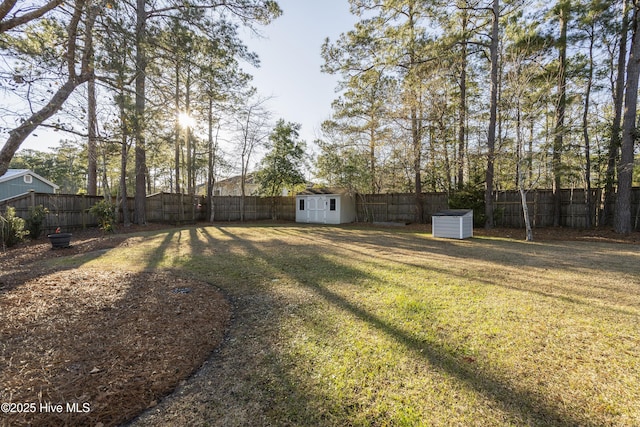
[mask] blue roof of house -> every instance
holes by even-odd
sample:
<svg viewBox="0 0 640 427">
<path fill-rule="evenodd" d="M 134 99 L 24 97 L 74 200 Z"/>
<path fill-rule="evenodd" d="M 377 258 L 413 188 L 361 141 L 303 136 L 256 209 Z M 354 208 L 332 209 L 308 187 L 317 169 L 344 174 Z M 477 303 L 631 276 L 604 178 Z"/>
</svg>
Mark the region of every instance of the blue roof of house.
<svg viewBox="0 0 640 427">
<path fill-rule="evenodd" d="M 0 181 L 4 181 L 23 174 L 29 170 L 27 169 L 8 169 L 6 173 L 0 177 Z"/>
<path fill-rule="evenodd" d="M 41 181 L 49 185 L 55 189 L 59 189 L 59 186 L 28 169 L 8 169 L 6 173 L 0 177 L 0 183 L 8 181 L 21 176 L 29 174 L 35 177 Z"/>
</svg>

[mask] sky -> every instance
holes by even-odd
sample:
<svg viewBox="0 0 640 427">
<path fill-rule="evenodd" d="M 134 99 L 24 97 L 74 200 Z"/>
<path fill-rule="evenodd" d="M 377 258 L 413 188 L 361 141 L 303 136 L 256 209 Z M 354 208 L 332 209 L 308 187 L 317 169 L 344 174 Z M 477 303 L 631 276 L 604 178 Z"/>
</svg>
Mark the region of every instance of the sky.
<svg viewBox="0 0 640 427">
<path fill-rule="evenodd" d="M 277 0 L 283 12 L 281 17 L 262 29 L 263 39 L 245 37 L 245 41 L 249 48 L 260 56 L 261 68 L 246 70 L 254 76 L 253 86 L 257 87 L 261 96 L 273 97 L 268 104 L 273 112 L 275 120 L 281 119 L 301 124 L 300 138 L 310 144 L 319 137 L 320 124 L 331 116 L 331 103 L 337 96 L 336 89 L 339 77 L 322 73 L 320 69 L 323 62 L 320 53 L 325 38 L 329 37 L 332 42 L 336 41 L 339 35 L 353 28 L 357 18 L 350 14 L 348 0 Z"/>
<path fill-rule="evenodd" d="M 350 14 L 348 0 L 277 0 L 284 14 L 268 25 L 259 28 L 262 37 L 251 36 L 248 32 L 241 34 L 250 50 L 258 54 L 261 64 L 258 69 L 246 64 L 245 71 L 254 76 L 252 85 L 257 87 L 260 97 L 271 97 L 267 104 L 273 115 L 274 122 L 281 118 L 288 122 L 292 122 L 301 124 L 300 137 L 311 147 L 313 141 L 319 137 L 320 124 L 331 116 L 331 102 L 337 97 L 336 89 L 339 78 L 321 72 L 320 68 L 323 62 L 320 54 L 321 46 L 327 36 L 334 42 L 340 34 L 353 28 L 357 18 Z M 59 139 L 72 136 L 37 129 L 35 133 L 41 135 L 36 138 L 30 137 L 22 144 L 21 149 L 33 149 L 46 151 L 50 147 L 57 145 Z"/>
</svg>

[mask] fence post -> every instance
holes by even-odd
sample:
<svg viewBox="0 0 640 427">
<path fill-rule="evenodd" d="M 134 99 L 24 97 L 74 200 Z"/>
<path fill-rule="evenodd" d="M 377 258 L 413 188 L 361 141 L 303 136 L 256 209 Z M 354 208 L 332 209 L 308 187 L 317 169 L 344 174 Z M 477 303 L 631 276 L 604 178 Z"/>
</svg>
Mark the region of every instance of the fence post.
<svg viewBox="0 0 640 427">
<path fill-rule="evenodd" d="M 161 221 L 165 221 L 167 220 L 166 218 L 165 203 L 164 192 L 161 192 L 160 195 L 161 213 Z"/>
<path fill-rule="evenodd" d="M 86 229 L 86 216 L 85 218 L 86 212 L 86 198 L 84 193 L 80 196 L 82 197 L 81 202 L 80 210 L 81 210 L 80 214 L 82 226 L 82 230 Z"/>
<path fill-rule="evenodd" d="M 184 221 L 184 194 L 181 192 L 179 195 L 179 208 L 180 206 L 179 215 L 179 224 L 182 224 Z"/>
</svg>

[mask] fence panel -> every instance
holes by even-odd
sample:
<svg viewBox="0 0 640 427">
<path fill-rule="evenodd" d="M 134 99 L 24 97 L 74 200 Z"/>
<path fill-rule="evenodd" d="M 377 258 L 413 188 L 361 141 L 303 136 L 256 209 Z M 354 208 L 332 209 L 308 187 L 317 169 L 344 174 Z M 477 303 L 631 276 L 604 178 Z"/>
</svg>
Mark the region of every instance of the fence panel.
<svg viewBox="0 0 640 427">
<path fill-rule="evenodd" d="M 235 221 L 240 220 L 240 198 L 232 196 L 217 196 L 212 198 L 211 202 L 213 203 L 213 221 Z"/>
<path fill-rule="evenodd" d="M 65 231 L 72 231 L 98 225 L 97 218 L 88 212 L 91 206 L 104 198 L 97 196 L 75 195 L 63 195 L 31 192 L 24 195 L 17 196 L 0 204 L 0 212 L 4 213 L 7 206 L 13 206 L 16 210 L 16 215 L 26 219 L 29 215 L 29 207 L 41 205 L 48 209 L 49 213 L 45 217 L 43 224 L 43 230 L 44 234 L 53 232 L 59 227 Z"/>
<path fill-rule="evenodd" d="M 206 219 L 206 203 L 203 196 L 169 193 L 155 193 L 147 197 L 146 202 L 146 214 L 148 222 L 164 222 L 176 224 L 189 223 L 194 223 L 198 221 L 202 221 Z"/>
<path fill-rule="evenodd" d="M 412 193 L 392 193 L 388 194 L 357 194 L 356 205 L 357 220 L 369 222 L 415 222 L 416 218 L 416 195 Z M 447 195 L 443 193 L 423 193 L 421 200 L 424 214 L 425 220 L 430 221 L 431 215 L 448 207 Z"/>
<path fill-rule="evenodd" d="M 587 218 L 590 218 L 591 225 L 595 226 L 601 223 L 600 217 L 602 210 L 602 189 L 594 189 L 591 193 L 591 209 L 587 209 L 585 190 L 581 189 L 566 189 L 561 191 L 561 208 L 560 225 L 564 227 L 587 228 Z M 508 227 L 524 227 L 522 206 L 519 191 L 504 191 L 496 194 L 495 209 L 496 225 Z M 535 190 L 527 192 L 527 204 L 532 225 L 536 227 L 549 227 L 554 225 L 554 207 L 553 192 L 549 190 Z M 634 221 L 640 221 L 640 213 L 639 208 L 640 188 L 634 188 L 632 195 L 632 214 L 634 214 Z M 633 227 L 638 228 L 638 223 Z"/>
</svg>

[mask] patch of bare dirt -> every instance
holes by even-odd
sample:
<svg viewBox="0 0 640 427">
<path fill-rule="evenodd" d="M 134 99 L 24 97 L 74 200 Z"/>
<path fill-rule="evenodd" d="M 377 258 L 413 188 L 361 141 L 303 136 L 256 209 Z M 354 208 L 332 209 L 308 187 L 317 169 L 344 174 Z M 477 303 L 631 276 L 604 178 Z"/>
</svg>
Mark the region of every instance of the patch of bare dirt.
<svg viewBox="0 0 640 427">
<path fill-rule="evenodd" d="M 20 425 L 43 426 L 80 425 L 103 426 L 118 425 L 154 405 L 200 367 L 222 340 L 230 318 L 230 307 L 224 297 L 210 284 L 178 277 L 167 272 L 145 272 L 139 273 L 84 268 L 56 271 L 43 269 L 38 261 L 45 258 L 66 256 L 115 247 L 127 240 L 127 233 L 103 236 L 96 230 L 73 234 L 72 248 L 53 250 L 46 237 L 0 253 L 0 403 L 4 403 L 0 426 Z"/>
</svg>

